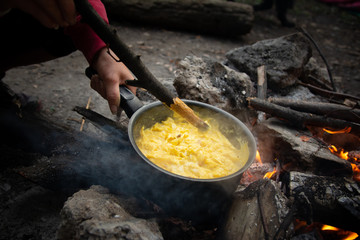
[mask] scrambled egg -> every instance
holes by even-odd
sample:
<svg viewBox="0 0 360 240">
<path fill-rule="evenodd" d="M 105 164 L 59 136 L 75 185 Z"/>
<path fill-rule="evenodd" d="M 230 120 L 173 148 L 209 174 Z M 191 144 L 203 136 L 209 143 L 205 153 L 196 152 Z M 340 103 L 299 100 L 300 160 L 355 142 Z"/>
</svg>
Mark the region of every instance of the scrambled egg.
<svg viewBox="0 0 360 240">
<path fill-rule="evenodd" d="M 207 119 L 203 119 L 211 126 L 207 131 L 201 131 L 177 115 L 172 117 L 168 117 L 165 121 L 154 124 L 151 128 L 142 128 L 138 139 L 136 139 L 136 144 L 144 155 L 151 161 L 162 168 L 170 172 L 180 175 L 193 178 L 207 179 L 223 177 L 233 173 L 240 169 L 247 162 L 249 155 L 249 151 L 247 143 L 243 141 L 239 148 L 235 148 L 223 134 L 219 130 L 218 122 Z"/>
</svg>

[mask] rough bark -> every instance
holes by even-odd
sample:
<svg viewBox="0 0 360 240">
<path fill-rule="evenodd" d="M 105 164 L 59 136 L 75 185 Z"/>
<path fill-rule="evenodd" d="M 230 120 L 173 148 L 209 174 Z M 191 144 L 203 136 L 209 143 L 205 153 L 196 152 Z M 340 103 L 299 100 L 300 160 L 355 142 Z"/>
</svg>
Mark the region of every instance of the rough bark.
<svg viewBox="0 0 360 240">
<path fill-rule="evenodd" d="M 294 110 L 321 115 L 326 117 L 330 117 L 340 119 L 357 123 L 360 123 L 360 109 L 356 109 L 342 105 L 338 104 L 318 102 L 299 101 L 281 98 L 269 98 L 269 102 L 285 107 L 288 107 Z"/>
<path fill-rule="evenodd" d="M 200 33 L 229 36 L 237 36 L 249 33 L 252 27 L 254 17 L 252 7 L 249 5 L 239 3 L 216 0 L 183 0 L 179 1 L 173 0 L 151 0 L 147 1 L 135 0 L 103 0 L 111 19 L 132 21 L 142 24 L 148 24 L 171 29 L 178 29 Z"/>
<path fill-rule="evenodd" d="M 285 120 L 292 125 L 301 128 L 308 125 L 312 126 L 327 127 L 335 129 L 343 129 L 347 127 L 351 127 L 353 133 L 360 133 L 360 124 L 343 120 L 328 117 L 314 114 L 300 112 L 281 106 L 271 103 L 268 101 L 255 98 L 248 98 L 249 106 L 255 109 L 255 110 L 262 111 L 271 115 L 271 116 L 280 118 Z"/>
<path fill-rule="evenodd" d="M 224 239 L 228 240 L 255 239 L 287 239 L 288 235 L 287 234 L 291 235 L 293 230 L 290 222 L 286 222 L 285 218 L 289 210 L 286 204 L 287 203 L 287 199 L 282 193 L 279 187 L 275 182 L 268 179 L 263 179 L 250 184 L 244 191 L 237 193 L 230 210 L 223 229 Z"/>
</svg>

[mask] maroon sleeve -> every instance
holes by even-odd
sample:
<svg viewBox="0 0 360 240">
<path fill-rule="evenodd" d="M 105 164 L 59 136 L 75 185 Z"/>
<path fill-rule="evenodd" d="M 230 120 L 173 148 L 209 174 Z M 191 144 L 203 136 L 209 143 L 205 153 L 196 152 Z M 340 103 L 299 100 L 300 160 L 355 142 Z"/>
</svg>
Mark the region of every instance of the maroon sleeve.
<svg viewBox="0 0 360 240">
<path fill-rule="evenodd" d="M 73 26 L 71 26 L 65 29 L 65 34 L 69 35 L 73 41 L 74 45 L 78 49 L 82 52 L 90 65 L 92 62 L 94 57 L 98 51 L 102 48 L 106 46 L 106 45 L 95 33 L 89 26 L 81 21 L 81 14 L 77 18 L 77 23 Z M 101 17 L 108 23 L 108 20 L 105 8 L 103 4 L 100 0 L 88 0 L 89 2 Z"/>
</svg>

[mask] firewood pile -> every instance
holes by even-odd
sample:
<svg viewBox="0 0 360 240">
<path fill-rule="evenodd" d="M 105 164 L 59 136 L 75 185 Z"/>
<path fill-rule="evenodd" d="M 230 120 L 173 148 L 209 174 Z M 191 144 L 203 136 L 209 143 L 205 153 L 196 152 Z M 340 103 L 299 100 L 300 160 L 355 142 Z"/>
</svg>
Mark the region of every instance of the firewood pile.
<svg viewBox="0 0 360 240">
<path fill-rule="evenodd" d="M 340 93 L 337 89 L 329 69 L 321 69 L 312 56 L 314 49 L 320 50 L 309 34 L 303 30 L 298 33 L 275 39 L 261 41 L 249 46 L 241 47 L 228 52 L 226 63 L 222 64 L 206 59 L 189 57 L 180 63 L 180 69 L 174 84 L 181 96 L 209 103 L 227 110 L 248 123 L 258 141 L 259 162 L 255 163 L 245 172 L 223 229 L 224 239 L 298 239 L 294 236 L 301 236 L 310 239 L 321 231 L 319 227 L 306 231 L 299 225 L 315 226 L 319 223 L 358 233 L 360 229 L 359 200 L 359 153 L 360 145 L 359 130 L 360 124 L 359 97 Z"/>
<path fill-rule="evenodd" d="M 107 136 L 105 140 L 79 132 L 75 138 L 65 138 L 63 146 L 56 154 L 39 163 L 38 166 L 18 169 L 24 176 L 47 187 L 66 189 L 70 192 L 77 188 L 90 188 L 73 194 L 65 204 L 61 213 L 62 219 L 58 232 L 58 239 L 109 239 L 114 238 L 141 239 L 324 239 L 331 233 L 321 229 L 328 225 L 338 228 L 332 234 L 359 235 L 360 211 L 360 132 L 359 98 L 341 93 L 339 83 L 333 79 L 328 69 L 321 68 L 313 56 L 314 44 L 304 31 L 275 39 L 265 40 L 229 51 L 226 55 L 227 62 L 193 56 L 189 56 L 179 62 L 174 85 L 179 97 L 207 103 L 228 111 L 246 124 L 255 136 L 258 147 L 258 157 L 243 175 L 229 205 L 222 214 L 220 224 L 194 225 L 191 221 L 169 215 L 162 207 L 146 198 L 146 194 L 138 193 L 161 183 L 151 182 L 152 174 L 135 164 L 139 156 L 134 152 L 123 127 L 87 108 L 75 107 L 77 112 L 99 128 Z M 168 204 L 185 211 L 188 207 L 172 202 Z M 139 89 L 139 96 L 146 96 L 143 90 Z M 177 195 L 176 188 L 168 192 Z"/>
</svg>

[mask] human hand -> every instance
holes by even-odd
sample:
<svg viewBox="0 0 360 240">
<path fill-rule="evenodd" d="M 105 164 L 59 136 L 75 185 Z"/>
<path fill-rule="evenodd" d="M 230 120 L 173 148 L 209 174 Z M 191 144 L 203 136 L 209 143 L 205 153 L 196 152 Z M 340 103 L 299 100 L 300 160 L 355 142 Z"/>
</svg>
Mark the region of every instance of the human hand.
<svg viewBox="0 0 360 240">
<path fill-rule="evenodd" d="M 31 15 L 35 18 L 42 24 L 46 27 L 56 29 L 60 27 L 65 27 L 76 24 L 76 10 L 74 0 L 2 0 L 0 3 L 0 10 L 3 11 L 13 8 L 19 9 Z"/>
<path fill-rule="evenodd" d="M 126 80 L 133 80 L 134 77 L 128 68 L 121 62 L 116 62 L 107 52 L 107 48 L 102 48 L 99 52 L 92 65 L 92 67 L 99 73 L 91 78 L 91 87 L 99 93 L 102 97 L 108 101 L 109 107 L 112 113 L 115 114 L 117 113 L 120 102 L 120 96 L 119 85 L 124 85 Z M 137 87 L 127 86 L 135 95 Z M 112 56 L 117 56 L 111 51 Z"/>
</svg>

